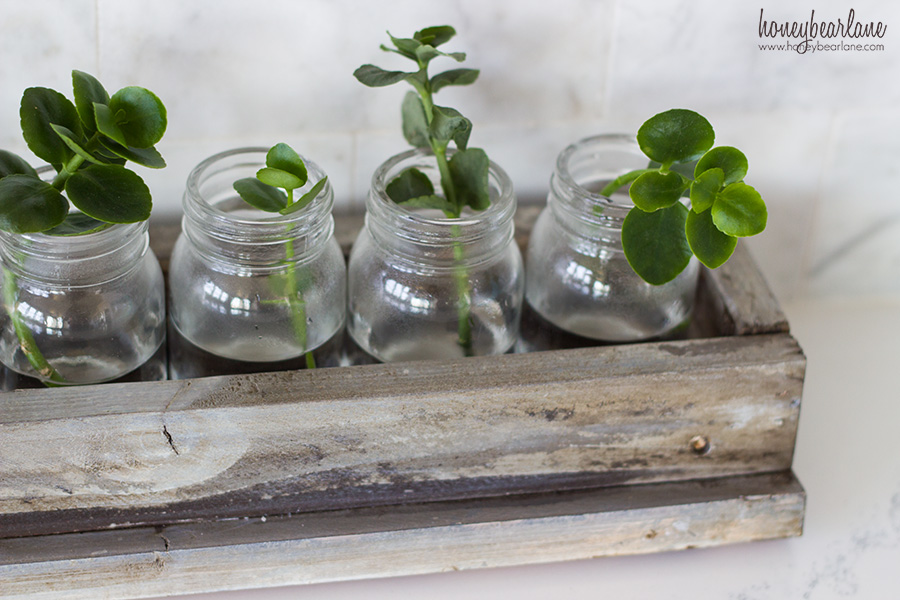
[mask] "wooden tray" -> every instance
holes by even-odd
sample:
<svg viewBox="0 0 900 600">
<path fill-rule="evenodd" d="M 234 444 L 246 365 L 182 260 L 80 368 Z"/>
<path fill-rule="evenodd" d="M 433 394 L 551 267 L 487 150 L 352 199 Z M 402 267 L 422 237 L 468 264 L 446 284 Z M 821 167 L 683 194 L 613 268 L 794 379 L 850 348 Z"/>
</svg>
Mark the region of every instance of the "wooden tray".
<svg viewBox="0 0 900 600">
<path fill-rule="evenodd" d="M 727 266 L 701 276 L 697 313 L 687 339 L 468 359 L 14 392 L 0 396 L 0 596 L 124 598 L 417 573 L 670 550 L 801 534 L 806 495 L 791 470 L 806 361 L 770 291 L 742 245 Z M 178 226 L 163 223 L 152 229 L 153 244 L 165 267 Z M 538 209 L 520 209 L 517 228 L 523 245 Z M 342 219 L 337 236 L 346 244 L 354 238 L 360 219 Z"/>
</svg>

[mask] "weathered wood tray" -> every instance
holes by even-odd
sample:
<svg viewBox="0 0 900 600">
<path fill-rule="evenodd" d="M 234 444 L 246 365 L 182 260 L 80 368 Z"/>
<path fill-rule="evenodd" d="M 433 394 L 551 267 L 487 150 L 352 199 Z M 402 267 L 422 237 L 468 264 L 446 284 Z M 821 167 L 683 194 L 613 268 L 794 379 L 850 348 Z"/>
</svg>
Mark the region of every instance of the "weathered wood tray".
<svg viewBox="0 0 900 600">
<path fill-rule="evenodd" d="M 800 535 L 805 505 L 804 491 L 791 472 L 806 361 L 777 303 L 741 246 L 731 262 L 702 276 L 697 313 L 687 339 L 436 362 L 372 365 L 319 370 L 17 392 L 0 395 L 0 596 L 123 598 L 370 577 L 658 551 Z M 178 227 L 155 226 L 152 241 L 164 265 Z M 523 244 L 536 209 L 519 210 L 518 227 Z M 360 221 L 345 219 L 338 238 L 351 240 Z"/>
</svg>

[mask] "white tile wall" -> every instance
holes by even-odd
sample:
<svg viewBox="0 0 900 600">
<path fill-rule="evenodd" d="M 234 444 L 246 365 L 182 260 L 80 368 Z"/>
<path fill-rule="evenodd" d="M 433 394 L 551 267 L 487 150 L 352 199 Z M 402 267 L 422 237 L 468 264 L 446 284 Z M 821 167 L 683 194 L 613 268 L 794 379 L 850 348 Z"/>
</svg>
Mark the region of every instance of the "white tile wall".
<svg viewBox="0 0 900 600">
<path fill-rule="evenodd" d="M 134 0 L 0 0 L 0 147 L 28 154 L 18 134 L 18 102 L 23 88 L 38 84 L 69 92 L 69 70 L 77 68 L 96 73 L 111 91 L 135 83 L 154 89 L 169 106 L 169 133 L 159 147 L 170 163 L 166 170 L 145 173 L 155 195 L 155 214 L 177 214 L 186 173 L 203 158 L 224 149 L 286 141 L 324 166 L 331 176 L 341 210 L 361 208 L 374 166 L 406 146 L 399 131 L 400 86 L 370 90 L 350 75 L 362 62 L 403 69 L 405 60 L 378 50 L 387 29 L 400 36 L 430 24 L 452 23 L 460 34 L 447 48 L 469 52 L 466 65 L 483 70 L 475 86 L 442 91 L 437 102 L 457 107 L 476 123 L 471 143 L 482 147 L 509 172 L 522 199 L 542 199 L 557 153 L 571 141 L 603 131 L 633 131 L 648 116 L 676 105 L 700 110 L 715 124 L 719 142 L 742 147 L 751 159 L 748 181 L 762 191 L 770 204 L 770 228 L 750 245 L 778 294 L 900 293 L 900 200 L 897 161 L 900 154 L 900 4 L 868 0 L 782 1 L 716 0 L 483 0 L 362 2 L 358 0 L 155 0 L 151 3 Z M 758 50 L 759 8 L 768 20 L 805 20 L 813 7 L 819 19 L 844 19 L 853 7 L 858 21 L 882 21 L 888 25 L 884 52 L 799 54 Z M 453 68 L 447 59 L 434 67 Z"/>
</svg>

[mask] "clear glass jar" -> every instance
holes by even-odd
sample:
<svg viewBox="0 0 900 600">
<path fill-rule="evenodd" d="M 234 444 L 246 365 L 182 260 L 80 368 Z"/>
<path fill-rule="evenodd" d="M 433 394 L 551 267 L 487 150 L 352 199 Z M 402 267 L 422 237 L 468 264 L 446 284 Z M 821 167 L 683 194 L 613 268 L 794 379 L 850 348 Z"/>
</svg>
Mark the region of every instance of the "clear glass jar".
<svg viewBox="0 0 900 600">
<path fill-rule="evenodd" d="M 117 380 L 156 380 L 165 378 L 165 296 L 162 272 L 155 256 L 149 248 L 148 223 L 113 225 L 99 232 L 78 236 L 54 236 L 43 234 L 11 234 L 0 230 L 0 255 L 2 259 L 2 310 L 0 314 L 0 361 L 12 371 L 24 377 L 6 378 L 4 387 L 34 387 L 35 380 L 62 385 L 89 384 Z"/>
<path fill-rule="evenodd" d="M 349 314 L 348 331 L 353 340 L 368 354 L 383 362 L 424 359 L 439 359 L 504 353 L 511 348 L 517 337 L 524 290 L 522 258 L 514 239 L 513 217 L 516 206 L 511 180 L 499 166 L 491 162 L 488 177 L 492 205 L 481 213 L 466 209 L 459 219 L 448 219 L 438 210 L 412 210 L 399 206 L 388 197 L 385 186 L 407 168 L 416 167 L 430 178 L 436 189 L 440 189 L 440 177 L 433 154 L 420 149 L 399 154 L 382 164 L 374 173 L 368 198 L 365 224 L 352 249 L 348 265 Z M 461 341 L 467 337 L 462 330 L 468 330 L 470 344 Z"/>
<path fill-rule="evenodd" d="M 288 215 L 261 211 L 244 202 L 232 187 L 236 180 L 254 176 L 265 164 L 266 148 L 241 148 L 217 154 L 200 163 L 189 176 L 183 202 L 182 233 L 174 247 L 169 269 L 170 311 L 170 377 L 179 378 L 338 365 L 340 359 L 341 337 L 345 320 L 346 269 L 343 255 L 333 235 L 333 191 L 329 182 L 307 207 Z M 298 199 L 326 175 L 319 166 L 304 157 L 310 180 L 293 194 Z"/>
<path fill-rule="evenodd" d="M 614 342 L 630 342 L 664 336 L 687 325 L 691 317 L 699 269 L 699 262 L 693 257 L 685 270 L 672 281 L 660 286 L 653 286 L 643 281 L 628 264 L 621 246 L 621 229 L 623 221 L 633 205 L 624 187 L 609 198 L 598 193 L 606 184 L 625 172 L 647 167 L 649 159 L 641 152 L 635 138 L 623 135 L 602 135 L 584 139 L 569 146 L 560 154 L 551 179 L 547 205 L 537 220 L 530 238 L 527 256 L 527 303 L 540 317 L 563 331 L 590 339 Z"/>
</svg>

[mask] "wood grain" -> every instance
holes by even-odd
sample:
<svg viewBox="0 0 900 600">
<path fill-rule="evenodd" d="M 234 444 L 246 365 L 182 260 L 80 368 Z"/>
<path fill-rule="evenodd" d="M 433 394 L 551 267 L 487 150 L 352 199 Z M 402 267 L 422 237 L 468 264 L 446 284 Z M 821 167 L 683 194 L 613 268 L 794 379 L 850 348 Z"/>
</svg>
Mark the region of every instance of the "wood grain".
<svg viewBox="0 0 900 600">
<path fill-rule="evenodd" d="M 793 338 L 781 334 L 595 348 L 440 362 L 409 363 L 140 384 L 58 389 L 49 402 L 45 390 L 13 393 L 0 428 L 0 530 L 7 537 L 172 521 L 247 516 L 597 486 L 668 481 L 790 469 L 796 432 L 805 361 Z M 699 434 L 711 440 L 711 450 L 702 456 L 691 450 L 690 440 Z"/>
<path fill-rule="evenodd" d="M 452 502 L 443 502 L 250 519 L 5 540 L 0 540 L 0 579 L 5 597 L 53 598 L 125 598 L 402 575 L 654 552 L 801 535 L 806 494 L 790 472 L 692 482 L 659 484 Z"/>
</svg>

